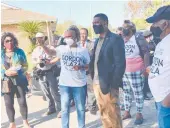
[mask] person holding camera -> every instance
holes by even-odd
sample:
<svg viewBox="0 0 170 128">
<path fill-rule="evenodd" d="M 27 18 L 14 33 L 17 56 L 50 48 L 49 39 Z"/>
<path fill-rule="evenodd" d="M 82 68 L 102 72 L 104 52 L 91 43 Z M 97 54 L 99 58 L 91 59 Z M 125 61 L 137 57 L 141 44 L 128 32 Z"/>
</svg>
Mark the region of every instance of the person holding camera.
<svg viewBox="0 0 170 128">
<path fill-rule="evenodd" d="M 15 117 L 14 100 L 14 96 L 16 95 L 23 121 L 24 127 L 25 128 L 30 128 L 27 118 L 28 116 L 28 110 L 26 98 L 26 93 L 28 90 L 27 85 L 28 87 L 28 82 L 25 74 L 28 67 L 26 56 L 23 50 L 18 47 L 18 41 L 17 39 L 12 33 L 8 32 L 7 33 L 3 33 L 1 37 L 1 86 L 1 94 L 5 95 L 4 96 L 4 100 L 6 108 L 7 115 L 10 123 L 9 128 L 16 128 L 15 121 Z"/>
<path fill-rule="evenodd" d="M 59 80 L 59 86 L 61 97 L 61 108 L 62 112 L 61 116 L 62 120 L 62 128 L 69 128 L 69 117 L 70 105 L 70 101 L 72 98 L 74 99 L 77 111 L 79 128 L 84 128 L 85 126 L 85 107 L 87 91 L 87 87 L 86 72 L 88 69 L 88 65 L 90 62 L 90 57 L 87 49 L 82 47 L 78 45 L 78 43 L 80 39 L 80 34 L 79 29 L 75 26 L 70 26 L 66 32 L 64 34 L 64 41 L 67 45 L 61 45 L 56 48 L 56 50 L 52 50 L 45 46 L 43 46 L 44 50 L 48 53 L 52 55 L 57 55 L 57 57 L 51 61 L 49 62 L 51 63 L 55 63 L 60 60 L 61 64 L 61 72 Z"/>
<path fill-rule="evenodd" d="M 61 105 L 60 96 L 58 88 L 58 83 L 53 71 L 53 67 L 57 65 L 53 64 L 48 64 L 47 62 L 51 60 L 53 57 L 46 53 L 42 47 L 42 45 L 45 45 L 45 41 L 47 40 L 43 33 L 37 33 L 36 36 L 36 42 L 37 46 L 34 50 L 32 54 L 32 59 L 33 61 L 36 65 L 36 71 L 35 71 L 39 79 L 39 83 L 48 103 L 48 110 L 46 114 L 49 115 L 54 113 L 57 112 L 58 116 L 57 116 L 59 119 L 60 115 Z M 49 46 L 51 50 L 53 48 Z"/>
</svg>

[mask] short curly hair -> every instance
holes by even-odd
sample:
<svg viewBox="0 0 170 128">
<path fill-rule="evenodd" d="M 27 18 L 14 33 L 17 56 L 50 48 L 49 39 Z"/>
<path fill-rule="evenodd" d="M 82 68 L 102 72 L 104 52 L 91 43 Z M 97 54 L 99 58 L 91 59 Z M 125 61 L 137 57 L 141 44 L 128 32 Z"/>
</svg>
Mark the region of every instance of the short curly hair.
<svg viewBox="0 0 170 128">
<path fill-rule="evenodd" d="M 3 34 L 2 32 L 1 39 L 1 49 L 4 49 L 4 42 L 6 38 L 7 37 L 11 37 L 13 39 L 14 47 L 18 47 L 18 41 L 16 37 L 15 37 L 13 33 L 8 32 L 4 32 Z"/>
<path fill-rule="evenodd" d="M 75 32 L 75 36 L 77 37 L 75 37 L 77 40 L 77 42 L 80 41 L 80 32 L 77 26 L 76 25 L 72 25 L 66 30 L 69 31 L 70 30 Z"/>
</svg>

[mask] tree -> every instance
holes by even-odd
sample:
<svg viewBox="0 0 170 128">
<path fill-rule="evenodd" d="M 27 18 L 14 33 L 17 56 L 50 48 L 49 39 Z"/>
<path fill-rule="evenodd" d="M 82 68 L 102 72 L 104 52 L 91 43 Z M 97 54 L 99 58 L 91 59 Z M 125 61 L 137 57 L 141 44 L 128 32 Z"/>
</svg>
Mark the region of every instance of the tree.
<svg viewBox="0 0 170 128">
<path fill-rule="evenodd" d="M 126 8 L 126 13 L 124 14 L 129 15 L 130 19 L 136 24 L 137 29 L 145 29 L 151 25 L 149 24 L 145 21 L 148 17 L 153 15 L 156 11 L 156 10 L 162 6 L 166 5 L 170 5 L 170 1 L 168 0 L 153 0 L 155 1 L 147 0 L 139 0 L 133 1 L 135 0 L 131 0 L 127 3 Z"/>
<path fill-rule="evenodd" d="M 67 20 L 69 21 L 64 21 L 66 22 L 58 24 L 57 23 L 56 30 L 55 34 L 58 35 L 63 35 L 64 31 L 66 31 L 70 25 L 73 25 L 75 23 L 73 21 Z"/>
<path fill-rule="evenodd" d="M 33 21 L 26 21 L 19 23 L 19 29 L 24 33 L 27 38 L 28 36 L 29 41 L 30 39 L 31 45 L 31 53 L 35 47 L 35 41 L 33 39 L 35 36 L 37 32 L 41 32 L 42 28 L 42 23 Z"/>
</svg>

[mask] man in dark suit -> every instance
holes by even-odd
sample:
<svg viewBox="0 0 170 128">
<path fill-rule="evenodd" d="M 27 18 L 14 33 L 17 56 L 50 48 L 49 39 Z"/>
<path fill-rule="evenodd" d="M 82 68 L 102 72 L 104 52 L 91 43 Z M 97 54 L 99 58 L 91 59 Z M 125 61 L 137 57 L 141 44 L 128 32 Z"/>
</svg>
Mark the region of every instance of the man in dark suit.
<svg viewBox="0 0 170 128">
<path fill-rule="evenodd" d="M 125 57 L 124 42 L 121 36 L 118 35 L 111 32 L 108 28 L 108 17 L 104 14 L 100 13 L 100 14 L 95 15 L 93 21 L 93 27 L 95 34 L 99 34 L 99 38 L 95 41 L 94 51 L 92 57 L 92 59 L 90 65 L 90 71 L 93 81 L 93 85 L 94 91 L 99 109 L 101 115 L 101 119 L 104 127 L 107 128 L 122 128 L 122 123 L 120 113 L 119 103 L 118 99 L 119 93 L 119 86 L 121 85 L 122 79 L 125 69 Z"/>
</svg>

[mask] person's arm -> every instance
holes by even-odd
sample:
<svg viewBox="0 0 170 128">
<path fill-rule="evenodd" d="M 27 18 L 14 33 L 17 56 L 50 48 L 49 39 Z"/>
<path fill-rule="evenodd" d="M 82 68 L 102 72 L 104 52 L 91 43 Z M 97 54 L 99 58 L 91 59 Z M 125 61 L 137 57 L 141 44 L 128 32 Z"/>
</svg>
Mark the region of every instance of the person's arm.
<svg viewBox="0 0 170 128">
<path fill-rule="evenodd" d="M 55 58 L 46 63 L 53 64 L 54 64 L 58 62 L 59 61 L 60 61 L 61 56 L 62 52 L 61 54 L 61 48 L 62 50 L 61 46 L 58 46 L 56 49 L 52 49 L 56 51 L 55 52 L 56 54 L 52 56 L 55 56 Z"/>
<path fill-rule="evenodd" d="M 121 84 L 122 79 L 125 71 L 126 65 L 125 53 L 124 42 L 122 38 L 120 37 L 115 37 L 117 38 L 113 44 L 113 61 L 114 63 L 113 82 L 118 84 L 115 85 L 117 85 Z"/>
<path fill-rule="evenodd" d="M 139 43 L 141 50 L 141 51 L 144 56 L 143 60 L 144 58 L 144 62 L 145 70 L 149 65 L 150 67 L 150 55 L 148 45 L 145 39 L 144 38 L 140 38 Z"/>
<path fill-rule="evenodd" d="M 21 55 L 21 61 L 20 59 L 21 63 L 22 69 L 21 67 L 22 71 L 22 72 L 26 73 L 28 69 L 28 64 L 26 56 L 24 51 L 22 49 L 20 53 Z"/>
<path fill-rule="evenodd" d="M 14 76 L 19 75 L 24 73 L 25 74 L 28 68 L 28 65 L 26 56 L 23 50 L 21 49 L 19 49 L 17 54 L 18 54 L 19 59 L 19 63 L 14 67 L 13 68 L 15 69 L 10 69 L 6 70 L 5 74 L 8 76 Z"/>
<path fill-rule="evenodd" d="M 55 49 L 51 49 L 48 47 L 44 45 L 42 47 L 47 54 L 53 56 L 57 55 L 56 54 L 56 50 Z"/>
<path fill-rule="evenodd" d="M 61 59 L 57 57 L 53 59 L 48 63 L 50 64 L 55 64 L 56 63 Z"/>
<path fill-rule="evenodd" d="M 35 48 L 32 53 L 31 57 L 33 64 L 34 64 L 36 65 L 40 63 L 40 60 L 38 56 L 37 55 L 36 49 L 37 50 L 36 48 Z"/>
<path fill-rule="evenodd" d="M 79 70 L 86 70 L 86 72 L 89 68 L 89 64 L 86 64 L 82 66 L 81 65 L 77 65 L 73 66 L 74 70 L 78 71 Z"/>
</svg>

